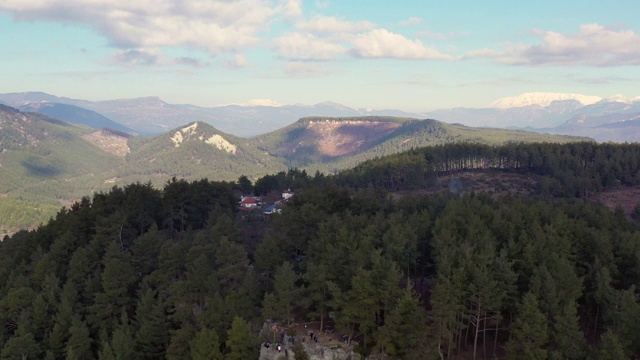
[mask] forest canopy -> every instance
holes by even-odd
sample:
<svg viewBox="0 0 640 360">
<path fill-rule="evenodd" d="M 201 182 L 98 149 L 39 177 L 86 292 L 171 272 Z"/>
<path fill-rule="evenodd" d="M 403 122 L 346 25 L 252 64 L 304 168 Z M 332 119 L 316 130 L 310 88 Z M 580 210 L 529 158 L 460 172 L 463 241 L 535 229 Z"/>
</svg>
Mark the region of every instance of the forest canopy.
<svg viewBox="0 0 640 360">
<path fill-rule="evenodd" d="M 640 236 L 637 225 L 622 213 L 582 199 L 585 194 L 618 185 L 637 185 L 640 147 L 633 145 L 599 145 L 588 143 L 560 145 L 546 144 L 503 146 L 460 145 L 421 149 L 371 161 L 335 176 L 310 175 L 296 169 L 264 177 L 253 184 L 245 178 L 233 183 L 202 180 L 191 182 L 173 179 L 159 189 L 139 182 L 84 198 L 35 230 L 19 232 L 0 243 L 0 317 L 5 325 L 0 332 L 1 358 L 96 359 L 159 359 L 220 358 L 257 359 L 263 337 L 259 331 L 267 319 L 286 325 L 316 320 L 323 331 L 329 328 L 347 336 L 360 354 L 384 353 L 396 359 L 486 358 L 577 359 L 632 357 L 640 352 L 640 307 L 637 288 L 640 283 Z M 537 196 L 526 197 L 447 192 L 394 196 L 391 191 L 423 188 L 440 173 L 463 170 L 531 172 L 547 180 Z M 239 195 L 250 190 L 263 194 L 288 188 L 296 192 L 279 213 L 270 216 L 238 210 Z"/>
</svg>

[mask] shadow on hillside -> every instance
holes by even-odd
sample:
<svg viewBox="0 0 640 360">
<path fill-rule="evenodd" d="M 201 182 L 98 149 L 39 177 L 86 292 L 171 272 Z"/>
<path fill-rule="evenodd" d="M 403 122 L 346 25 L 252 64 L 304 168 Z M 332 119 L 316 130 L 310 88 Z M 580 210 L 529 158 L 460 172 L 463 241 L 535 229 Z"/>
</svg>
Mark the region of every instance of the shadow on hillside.
<svg viewBox="0 0 640 360">
<path fill-rule="evenodd" d="M 40 158 L 34 157 L 21 161 L 21 165 L 25 167 L 29 175 L 39 177 L 50 177 L 55 176 L 61 173 L 61 169 L 49 163 L 45 160 Z"/>
</svg>

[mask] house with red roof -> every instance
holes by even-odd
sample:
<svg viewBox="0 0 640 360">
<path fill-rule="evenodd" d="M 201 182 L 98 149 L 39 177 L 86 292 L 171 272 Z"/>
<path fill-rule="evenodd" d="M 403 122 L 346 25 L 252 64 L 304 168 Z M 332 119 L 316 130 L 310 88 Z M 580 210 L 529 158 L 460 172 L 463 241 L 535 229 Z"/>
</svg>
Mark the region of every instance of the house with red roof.
<svg viewBox="0 0 640 360">
<path fill-rule="evenodd" d="M 252 196 L 247 196 L 245 197 L 241 197 L 240 206 L 241 208 L 250 209 L 256 208 L 261 205 L 260 199 Z"/>
</svg>

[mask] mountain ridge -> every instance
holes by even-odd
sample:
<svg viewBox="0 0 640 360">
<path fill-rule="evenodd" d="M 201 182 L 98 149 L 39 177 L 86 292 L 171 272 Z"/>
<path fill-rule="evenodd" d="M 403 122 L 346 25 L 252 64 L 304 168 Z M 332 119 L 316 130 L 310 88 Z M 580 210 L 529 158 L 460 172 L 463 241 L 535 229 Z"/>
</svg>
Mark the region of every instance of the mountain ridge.
<svg viewBox="0 0 640 360">
<path fill-rule="evenodd" d="M 24 105 L 24 101 L 59 101 L 93 111 L 147 136 L 154 136 L 194 121 L 202 121 L 226 133 L 245 138 L 250 138 L 272 132 L 294 123 L 300 119 L 311 116 L 342 117 L 371 116 L 387 116 L 436 119 L 449 123 L 458 123 L 473 127 L 509 128 L 551 133 L 586 136 L 602 141 L 629 141 L 629 135 L 619 131 L 613 131 L 600 134 L 597 129 L 570 127 L 563 125 L 577 116 L 600 117 L 611 115 L 621 121 L 631 118 L 640 111 L 640 97 L 633 98 L 617 95 L 586 105 L 579 101 L 593 102 L 598 98 L 586 95 L 558 93 L 526 93 L 521 95 L 533 94 L 527 106 L 496 108 L 456 108 L 435 110 L 423 113 L 412 113 L 395 110 L 354 109 L 331 101 L 327 101 L 312 105 L 292 105 L 257 102 L 255 106 L 236 104 L 208 107 L 185 104 L 170 104 L 157 97 L 109 100 L 96 102 L 58 97 L 40 92 L 0 94 L 0 101 L 13 106 Z M 540 103 L 532 104 L 535 97 Z"/>
<path fill-rule="evenodd" d="M 94 111 L 83 108 L 75 105 L 50 102 L 29 102 L 18 108 L 22 111 L 35 112 L 48 115 L 67 122 L 84 125 L 99 129 L 103 128 L 107 128 L 128 133 L 134 135 L 138 134 L 136 131 L 112 120 Z"/>
</svg>

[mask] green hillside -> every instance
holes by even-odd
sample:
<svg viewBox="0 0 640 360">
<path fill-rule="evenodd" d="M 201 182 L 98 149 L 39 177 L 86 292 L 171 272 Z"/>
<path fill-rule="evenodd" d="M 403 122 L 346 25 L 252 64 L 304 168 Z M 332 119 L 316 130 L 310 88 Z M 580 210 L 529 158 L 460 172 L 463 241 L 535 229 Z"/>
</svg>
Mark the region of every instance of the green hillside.
<svg viewBox="0 0 640 360">
<path fill-rule="evenodd" d="M 92 130 L 69 124 L 41 115 L 20 112 L 14 109 L 2 106 L 0 110 L 0 195 L 2 202 L 0 209 L 0 234 L 12 229 L 27 227 L 47 220 L 61 205 L 69 203 L 94 190 L 104 188 L 104 180 L 117 170 L 121 161 L 116 157 L 103 151 L 80 137 Z"/>
</svg>

